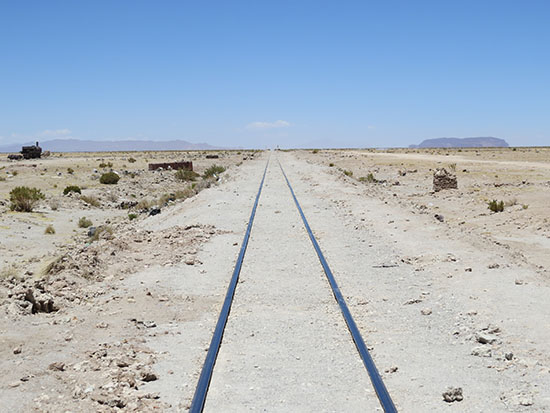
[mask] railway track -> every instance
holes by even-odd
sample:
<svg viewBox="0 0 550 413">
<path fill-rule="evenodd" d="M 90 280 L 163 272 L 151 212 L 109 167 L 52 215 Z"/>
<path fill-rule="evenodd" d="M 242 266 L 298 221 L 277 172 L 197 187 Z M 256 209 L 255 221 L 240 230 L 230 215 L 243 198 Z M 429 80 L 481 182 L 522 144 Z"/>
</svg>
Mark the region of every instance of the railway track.
<svg viewBox="0 0 550 413">
<path fill-rule="evenodd" d="M 287 228 L 288 235 L 279 228 L 274 229 L 266 224 L 264 226 L 267 236 L 281 238 L 298 243 L 298 237 L 301 250 L 302 256 L 307 255 L 309 259 L 304 259 L 300 266 L 308 268 L 304 274 L 312 273 L 310 267 L 318 266 L 319 262 L 341 313 L 338 321 L 342 326 L 339 332 L 330 332 L 347 338 L 339 337 L 337 347 L 330 347 L 330 344 L 324 344 L 319 351 L 320 355 L 316 356 L 315 351 L 308 350 L 313 356 L 307 355 L 313 365 L 321 360 L 326 361 L 327 357 L 334 358 L 334 354 L 347 345 L 350 336 L 355 346 L 355 356 L 351 355 L 352 351 L 345 352 L 342 356 L 350 364 L 350 358 L 359 356 L 371 382 L 371 388 L 367 388 L 366 382 L 359 380 L 360 384 L 357 391 L 365 391 L 362 397 L 355 396 L 359 400 L 363 397 L 372 399 L 372 392 L 373 388 L 378 399 L 380 407 L 386 412 L 397 412 L 394 404 L 386 388 L 341 292 L 334 276 L 311 229 L 296 195 L 281 163 L 277 161 L 280 176 L 273 177 L 270 186 L 275 188 L 277 197 L 272 199 L 265 207 L 258 209 L 270 163 L 274 163 L 268 158 L 260 183 L 242 244 L 222 307 L 197 385 L 189 412 L 195 413 L 202 412 L 206 405 L 210 387 L 213 380 L 216 363 L 222 347 L 222 342 L 235 296 L 242 268 L 245 263 L 245 257 L 257 212 L 261 213 L 276 204 L 286 207 L 286 215 L 298 211 L 302 226 L 302 232 L 296 235 L 299 220 Z M 288 326 L 293 332 L 292 337 L 299 335 L 302 328 L 306 329 L 308 313 L 316 310 L 319 305 L 327 305 L 326 300 L 320 302 L 314 301 L 306 307 L 300 307 L 305 317 L 294 320 L 294 313 L 291 317 L 287 312 L 277 316 L 274 312 L 263 314 L 262 308 L 256 311 L 259 315 L 252 321 L 253 325 L 264 326 L 268 323 L 279 324 L 270 331 L 276 333 L 285 327 L 285 317 L 288 317 Z M 286 286 L 282 275 L 280 280 L 267 279 L 274 283 L 274 288 L 278 285 L 283 292 L 288 288 L 303 290 L 312 286 L 314 279 L 290 277 Z M 241 339 L 243 335 L 239 332 L 229 345 L 233 348 L 231 356 L 226 356 L 227 359 L 246 357 L 246 352 L 241 350 L 247 346 Z M 317 334 L 317 340 L 312 342 L 312 345 L 321 340 L 328 334 L 323 332 L 325 328 L 334 330 L 333 324 L 338 324 L 333 320 L 320 326 L 316 326 L 313 335 Z M 267 263 L 272 262 L 276 253 L 274 249 L 270 251 L 253 251 L 257 258 L 264 256 Z M 221 383 L 225 380 L 234 381 L 233 376 L 228 372 L 220 373 L 217 388 L 221 388 Z M 299 346 L 295 340 L 285 341 L 283 347 L 289 351 Z M 222 391 L 218 391 L 217 405 L 231 397 Z M 308 253 L 303 250 L 307 248 L 303 235 L 304 228 L 311 242 Z M 276 306 L 281 300 L 281 295 L 274 292 L 271 299 Z M 241 403 L 246 404 L 248 400 L 233 400 L 230 404 L 237 407 Z M 282 267 L 273 274 L 284 274 L 289 275 L 289 270 Z M 291 197 L 280 197 L 283 186 L 287 187 L 286 191 Z M 270 297 L 262 297 L 265 301 L 262 305 L 270 308 Z M 317 259 L 317 264 L 312 263 L 311 244 Z M 289 381 L 294 377 L 299 376 L 299 365 L 294 370 L 294 376 L 290 375 Z M 241 318 L 250 320 L 252 316 L 245 314 L 241 311 Z M 252 295 L 251 302 L 255 304 L 258 300 L 257 295 Z M 271 359 L 281 357 L 281 352 L 269 356 Z M 292 212 L 289 207 L 289 200 L 297 208 Z M 345 333 L 343 326 L 347 326 L 349 334 Z M 339 375 L 346 376 L 348 372 L 344 371 Z M 291 410 L 297 406 L 286 405 Z M 242 361 L 240 365 L 246 365 L 248 361 Z M 320 283 L 320 288 L 326 289 L 326 282 L 323 287 Z M 276 169 L 270 175 L 277 175 Z M 271 267 L 276 266 L 276 258 Z M 354 397 L 354 392 L 350 392 L 350 396 Z M 343 362 L 333 363 L 337 366 Z M 282 211 L 274 210 L 275 214 Z M 270 218 L 264 218 L 264 223 Z M 341 323 L 343 317 L 345 324 Z M 327 381 L 333 376 L 328 376 Z M 250 398 L 256 397 L 252 394 Z M 259 366 L 254 364 L 254 368 Z M 287 242 L 288 246 L 293 247 Z M 233 330 L 237 329 L 234 325 Z M 266 252 L 269 254 L 266 258 Z"/>
</svg>

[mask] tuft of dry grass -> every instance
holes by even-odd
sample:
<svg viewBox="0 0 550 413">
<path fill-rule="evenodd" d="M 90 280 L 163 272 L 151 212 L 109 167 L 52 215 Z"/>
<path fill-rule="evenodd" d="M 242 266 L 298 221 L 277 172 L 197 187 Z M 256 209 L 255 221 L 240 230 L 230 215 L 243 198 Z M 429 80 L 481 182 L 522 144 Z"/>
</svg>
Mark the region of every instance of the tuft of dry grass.
<svg viewBox="0 0 550 413">
<path fill-rule="evenodd" d="M 53 225 L 48 225 L 48 228 L 47 226 L 44 233 L 47 234 L 51 235 L 56 233 L 55 229 L 54 229 Z"/>
<path fill-rule="evenodd" d="M 80 196 L 80 200 L 81 200 L 87 204 L 96 207 L 100 207 L 101 204 L 100 203 L 98 199 L 93 196 L 89 196 L 84 195 Z"/>
</svg>

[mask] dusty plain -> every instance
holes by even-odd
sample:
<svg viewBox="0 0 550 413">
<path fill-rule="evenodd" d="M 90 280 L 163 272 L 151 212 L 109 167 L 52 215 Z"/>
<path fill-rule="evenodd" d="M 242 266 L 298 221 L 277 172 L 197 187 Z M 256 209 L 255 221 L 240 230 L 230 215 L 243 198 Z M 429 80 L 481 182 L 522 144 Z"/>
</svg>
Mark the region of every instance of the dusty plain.
<svg viewBox="0 0 550 413">
<path fill-rule="evenodd" d="M 307 150 L 266 152 L 216 151 L 219 159 L 206 159 L 204 152 L 54 154 L 46 159 L 0 163 L 0 370 L 2 374 L 0 403 L 6 411 L 187 411 L 266 162 L 270 163 L 238 290 L 206 405 L 208 411 L 377 411 L 377 402 L 284 183 L 277 161 L 281 162 L 399 411 L 422 412 L 550 411 L 550 247 L 550 148 L 504 148 L 486 149 Z M 147 163 L 191 159 L 199 175 L 214 164 L 228 168 L 218 176 L 186 183 L 176 179 L 174 171 L 147 172 Z M 46 197 L 32 213 L 10 212 L 9 191 L 22 185 L 40 188 Z M 443 167 L 457 174 L 458 189 L 433 192 L 433 170 Z M 78 222 L 84 216 L 96 227 L 110 228 L 93 242 Z M 117 185 L 100 185 L 98 175 L 112 168 L 122 176 Z M 443 395 L 449 388 L 462 390 L 462 400 L 445 401 Z M 490 212 L 489 200 L 504 200 L 504 212 Z M 62 195 L 66 185 L 80 185 L 83 194 Z M 34 302 L 51 300 L 53 311 L 47 312 Z M 160 205 L 161 213 L 150 217 L 149 210 Z M 44 233 L 50 224 L 56 233 Z"/>
</svg>

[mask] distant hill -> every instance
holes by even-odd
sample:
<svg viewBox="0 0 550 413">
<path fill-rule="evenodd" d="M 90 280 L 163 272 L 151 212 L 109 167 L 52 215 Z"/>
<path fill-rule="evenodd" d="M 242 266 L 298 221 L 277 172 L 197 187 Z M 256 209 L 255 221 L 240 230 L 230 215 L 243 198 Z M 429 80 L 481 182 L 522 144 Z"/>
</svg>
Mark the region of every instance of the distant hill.
<svg viewBox="0 0 550 413">
<path fill-rule="evenodd" d="M 418 145 L 410 145 L 409 148 L 452 148 L 475 147 L 509 147 L 508 143 L 503 139 L 491 137 L 473 137 L 471 138 L 443 138 L 429 139 L 425 140 Z"/>
<path fill-rule="evenodd" d="M 44 151 L 48 150 L 54 152 L 91 152 L 114 151 L 152 151 L 175 150 L 201 150 L 222 149 L 205 143 L 192 143 L 182 140 L 160 141 L 131 140 L 127 141 L 98 141 L 70 139 L 57 139 L 38 143 Z M 19 152 L 22 146 L 35 144 L 35 142 L 28 142 L 28 143 L 0 146 L 0 152 Z"/>
</svg>

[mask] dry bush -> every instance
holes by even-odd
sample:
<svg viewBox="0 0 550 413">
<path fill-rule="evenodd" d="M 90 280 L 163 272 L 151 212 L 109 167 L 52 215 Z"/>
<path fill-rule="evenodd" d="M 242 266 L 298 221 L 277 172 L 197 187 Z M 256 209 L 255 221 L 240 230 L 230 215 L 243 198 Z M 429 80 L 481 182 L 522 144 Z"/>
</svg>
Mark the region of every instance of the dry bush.
<svg viewBox="0 0 550 413">
<path fill-rule="evenodd" d="M 89 196 L 83 195 L 81 196 L 80 197 L 80 201 L 81 200 L 87 204 L 96 207 L 100 207 L 101 204 L 97 198 L 93 196 Z"/>
<path fill-rule="evenodd" d="M 503 212 L 504 210 L 504 203 L 503 201 L 491 200 L 493 201 L 488 202 L 488 209 L 489 209 L 493 212 Z"/>
<path fill-rule="evenodd" d="M 10 192 L 10 203 L 11 201 L 10 209 L 14 211 L 23 212 L 32 212 L 33 208 L 40 200 L 45 198 L 44 194 L 40 190 L 36 188 L 31 188 L 24 186 L 14 188 Z"/>
<path fill-rule="evenodd" d="M 120 176 L 114 172 L 109 172 L 102 174 L 99 180 L 101 184 L 117 184 L 120 178 Z"/>
<path fill-rule="evenodd" d="M 137 205 L 136 204 L 136 209 L 140 210 L 145 209 L 149 209 L 156 204 L 156 202 L 152 200 L 148 199 L 144 199 L 140 201 L 139 201 Z"/>
<path fill-rule="evenodd" d="M 92 242 L 97 241 L 100 239 L 112 239 L 113 237 L 113 230 L 110 226 L 102 225 L 97 228 L 91 239 Z"/>
<path fill-rule="evenodd" d="M 206 170 L 203 174 L 203 178 L 208 178 L 219 175 L 219 174 L 223 173 L 226 169 L 225 167 L 214 164 Z"/>
<path fill-rule="evenodd" d="M 1 270 L 0 273 L 0 279 L 7 279 L 17 277 L 17 268 L 14 263 L 10 265 L 8 265 Z"/>
<path fill-rule="evenodd" d="M 72 192 L 81 194 L 81 188 L 78 186 L 74 185 L 70 185 L 64 188 L 63 194 L 66 195 Z"/>
<path fill-rule="evenodd" d="M 47 226 L 44 233 L 47 234 L 55 234 L 56 231 L 55 230 L 53 226 L 54 225 L 48 225 L 48 228 Z"/>
<path fill-rule="evenodd" d="M 78 222 L 78 226 L 81 228 L 87 228 L 93 225 L 92 221 L 91 220 L 86 218 L 87 217 L 81 217 Z"/>
<path fill-rule="evenodd" d="M 193 171 L 188 170 L 178 169 L 175 174 L 175 178 L 182 181 L 195 181 L 199 174 Z"/>
<path fill-rule="evenodd" d="M 373 183 L 377 183 L 378 181 L 371 172 L 365 177 L 360 177 L 359 180 L 361 182 Z"/>
</svg>

